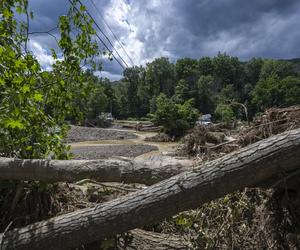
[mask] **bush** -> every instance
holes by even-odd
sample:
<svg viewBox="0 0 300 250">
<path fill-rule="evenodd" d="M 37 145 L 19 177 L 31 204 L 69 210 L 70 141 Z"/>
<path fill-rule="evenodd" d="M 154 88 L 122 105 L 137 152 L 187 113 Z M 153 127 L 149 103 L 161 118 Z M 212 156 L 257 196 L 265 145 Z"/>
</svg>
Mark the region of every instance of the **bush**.
<svg viewBox="0 0 300 250">
<path fill-rule="evenodd" d="M 173 136 L 179 136 L 183 135 L 185 131 L 193 127 L 199 115 L 198 110 L 193 107 L 194 100 L 192 99 L 186 101 L 182 104 L 175 104 L 175 102 L 168 98 L 167 98 L 165 94 L 160 94 L 156 100 L 156 110 L 154 114 L 152 114 L 152 120 L 155 124 L 163 126 L 166 133 Z"/>
<path fill-rule="evenodd" d="M 236 120 L 236 118 L 233 110 L 231 106 L 232 105 L 224 104 L 219 104 L 216 109 L 215 111 L 215 115 L 217 119 L 221 120 L 223 122 L 227 125 L 229 125 Z"/>
</svg>

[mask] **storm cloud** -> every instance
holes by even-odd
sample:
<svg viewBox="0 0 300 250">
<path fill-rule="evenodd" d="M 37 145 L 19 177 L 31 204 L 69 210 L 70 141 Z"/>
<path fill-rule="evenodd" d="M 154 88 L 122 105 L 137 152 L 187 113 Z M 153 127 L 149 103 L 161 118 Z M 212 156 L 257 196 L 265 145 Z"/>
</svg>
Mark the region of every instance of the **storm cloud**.
<svg viewBox="0 0 300 250">
<path fill-rule="evenodd" d="M 100 26 L 105 32 L 128 65 L 133 66 L 131 61 L 109 30 L 105 23 L 109 24 L 135 65 L 143 65 L 157 57 L 166 56 L 172 61 L 182 57 L 198 58 L 202 56 L 213 56 L 220 52 L 225 52 L 244 60 L 254 57 L 273 58 L 282 59 L 300 57 L 300 49 L 299 45 L 300 33 L 299 27 L 300 17 L 300 0 L 254 0 L 250 1 L 242 0 L 160 0 L 94 0 L 97 10 L 90 0 L 82 1 Z M 66 14 L 69 4 L 67 0 L 30 0 L 30 6 L 35 14 L 35 18 L 30 25 L 30 31 L 48 30 L 56 26 L 59 15 Z M 52 62 L 49 56 L 50 48 L 56 46 L 54 38 L 44 34 L 31 35 L 31 44 L 34 52 L 46 70 L 50 67 Z M 120 78 L 122 74 L 122 69 L 116 61 L 111 62 L 102 57 L 103 69 L 100 75 L 114 80 Z"/>
</svg>

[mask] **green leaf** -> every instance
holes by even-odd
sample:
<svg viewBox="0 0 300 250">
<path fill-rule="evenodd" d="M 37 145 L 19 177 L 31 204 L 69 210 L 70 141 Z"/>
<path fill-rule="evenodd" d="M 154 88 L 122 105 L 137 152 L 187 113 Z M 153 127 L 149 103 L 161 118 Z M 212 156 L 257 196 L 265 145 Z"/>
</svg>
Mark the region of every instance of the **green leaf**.
<svg viewBox="0 0 300 250">
<path fill-rule="evenodd" d="M 192 224 L 191 220 L 187 218 L 182 214 L 180 214 L 176 219 L 176 224 L 182 226 L 190 227 Z"/>
<path fill-rule="evenodd" d="M 22 8 L 19 6 L 16 7 L 16 12 L 20 14 L 23 12 Z"/>
<path fill-rule="evenodd" d="M 39 93 L 35 93 L 33 98 L 34 98 L 35 101 L 39 102 L 43 101 L 43 95 Z"/>
<path fill-rule="evenodd" d="M 24 87 L 23 85 L 21 89 L 23 93 L 26 93 L 30 91 L 30 87 L 28 85 L 24 85 Z"/>
<path fill-rule="evenodd" d="M 5 127 L 14 129 L 15 128 L 23 129 L 24 127 L 24 125 L 20 120 L 8 119 L 5 121 L 4 122 Z"/>
<path fill-rule="evenodd" d="M 82 11 L 82 12 L 86 10 L 85 6 L 83 5 L 80 6 L 80 11 Z"/>
</svg>

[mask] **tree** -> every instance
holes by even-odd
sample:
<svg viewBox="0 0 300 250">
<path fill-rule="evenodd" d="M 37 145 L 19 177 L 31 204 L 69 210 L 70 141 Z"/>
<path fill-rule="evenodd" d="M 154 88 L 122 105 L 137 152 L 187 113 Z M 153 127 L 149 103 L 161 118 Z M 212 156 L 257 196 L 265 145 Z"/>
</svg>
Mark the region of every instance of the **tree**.
<svg viewBox="0 0 300 250">
<path fill-rule="evenodd" d="M 177 109 L 174 102 L 170 99 L 164 94 L 162 92 L 156 99 L 156 110 L 154 114 L 152 119 L 155 124 L 162 125 L 167 133 L 171 133 L 176 129 Z"/>
<path fill-rule="evenodd" d="M 262 67 L 264 63 L 264 61 L 260 58 L 251 58 L 245 65 L 245 72 L 246 76 L 245 79 L 247 83 L 251 84 L 251 86 L 254 86 L 259 80 L 261 73 Z"/>
<path fill-rule="evenodd" d="M 223 103 L 217 105 L 219 106 L 216 107 L 215 114 L 216 118 L 220 120 L 226 124 L 229 125 L 235 120 L 235 115 L 233 111 L 232 106 L 228 104 L 221 104 Z"/>
<path fill-rule="evenodd" d="M 175 65 L 176 72 L 176 76 L 177 80 L 179 80 L 183 79 L 187 81 L 191 89 L 195 83 L 199 76 L 198 68 L 198 64 L 197 60 L 189 58 L 184 58 L 177 60 L 177 61 Z"/>
<path fill-rule="evenodd" d="M 108 101 L 107 97 L 104 92 L 104 88 L 100 85 L 95 85 L 89 96 L 89 101 L 88 99 L 87 107 L 88 107 L 86 111 L 85 118 L 92 121 L 97 119 L 101 114 L 101 113 L 107 111 Z"/>
<path fill-rule="evenodd" d="M 299 92 L 300 94 L 300 79 L 296 77 L 292 76 L 287 77 L 282 79 L 276 74 L 272 74 L 272 75 L 266 78 L 259 81 L 252 92 L 252 104 L 257 106 L 260 111 L 274 106 L 278 107 L 283 106 L 295 105 L 300 103 Z"/>
<path fill-rule="evenodd" d="M 169 97 L 173 95 L 174 93 L 174 83 L 175 85 L 174 76 L 174 66 L 173 64 L 169 62 L 169 59 L 165 57 L 155 59 L 152 63 L 147 63 L 145 79 L 145 83 L 147 86 L 149 90 L 150 97 L 151 99 L 153 96 L 157 96 L 161 93 L 165 93 L 164 94 Z"/>
<path fill-rule="evenodd" d="M 119 118 L 125 118 L 129 117 L 132 112 L 130 109 L 128 101 L 128 83 L 127 83 L 121 81 L 117 86 L 114 86 L 114 91 L 116 98 L 116 102 L 115 109 L 114 109 L 116 113 Z"/>
<path fill-rule="evenodd" d="M 83 61 L 95 68 L 95 64 L 89 59 L 98 54 L 98 48 L 92 37 L 96 33 L 92 27 L 92 20 L 86 15 L 84 6 L 75 7 L 79 4 L 74 0 L 67 15 L 60 17 L 59 22 L 60 39 L 58 44 L 63 56 L 59 61 L 56 52 L 52 50 L 53 57 L 55 61 L 52 72 L 43 72 L 38 61 L 27 49 L 29 20 L 33 15 L 28 11 L 28 0 L 6 0 L 0 2 L 0 62 L 0 155 L 24 158 L 44 158 L 49 156 L 57 158 L 68 158 L 67 147 L 61 142 L 66 133 L 67 127 L 65 123 L 66 116 L 74 111 L 72 104 L 74 100 L 85 86 L 81 65 Z M 15 18 L 16 11 L 20 15 L 26 15 L 26 22 L 18 23 Z M 71 27 L 75 27 L 77 31 L 77 37 L 71 36 Z"/>
<path fill-rule="evenodd" d="M 204 76 L 213 75 L 215 70 L 214 67 L 212 59 L 209 57 L 203 57 L 199 59 L 198 64 L 198 68 L 199 74 L 200 76 Z"/>
<path fill-rule="evenodd" d="M 293 70 L 292 63 L 290 62 L 275 60 L 265 60 L 262 66 L 260 74 L 260 80 L 264 80 L 273 75 L 276 75 L 281 79 L 288 76 L 295 76 L 295 72 Z"/>
<path fill-rule="evenodd" d="M 198 98 L 198 102 L 197 106 L 199 110 L 203 113 L 207 114 L 208 113 L 212 113 L 214 110 L 216 95 L 213 90 L 214 78 L 210 75 L 206 75 L 208 76 L 201 76 L 198 81 L 197 84 Z"/>
<path fill-rule="evenodd" d="M 175 88 L 175 93 L 173 97 L 174 102 L 180 104 L 185 102 L 185 101 L 189 99 L 189 87 L 187 81 L 183 79 L 181 79 L 177 84 Z"/>
<path fill-rule="evenodd" d="M 125 82 L 124 87 L 126 88 L 126 92 L 121 94 L 126 95 L 127 102 L 128 108 L 128 115 L 134 117 L 138 116 L 139 110 L 138 112 L 139 105 L 139 101 L 137 97 L 138 85 L 139 87 L 140 81 L 140 76 L 142 69 L 143 68 L 135 66 L 130 68 L 126 68 L 123 73 L 124 77 L 123 81 Z"/>
<path fill-rule="evenodd" d="M 186 130 L 193 127 L 199 115 L 197 110 L 193 106 L 194 100 L 190 99 L 186 101 L 182 104 L 175 104 L 172 99 L 167 98 L 165 94 L 160 94 L 156 100 L 156 110 L 152 117 L 153 122 L 164 127 L 165 132 L 171 135 L 175 136 L 179 136 L 183 134 Z"/>
<path fill-rule="evenodd" d="M 214 67 L 214 79 L 216 80 L 217 86 L 216 88 L 218 92 L 219 91 L 224 87 L 229 84 L 233 85 L 235 90 L 239 90 L 242 86 L 243 74 L 243 68 L 240 61 L 239 61 L 237 57 L 231 57 L 228 55 L 219 53 L 217 56 L 212 59 Z"/>
<path fill-rule="evenodd" d="M 300 103 L 300 77 L 288 76 L 287 77 L 281 80 L 280 89 L 281 92 L 283 96 L 283 100 L 282 105 L 284 106 L 299 105 Z"/>
</svg>

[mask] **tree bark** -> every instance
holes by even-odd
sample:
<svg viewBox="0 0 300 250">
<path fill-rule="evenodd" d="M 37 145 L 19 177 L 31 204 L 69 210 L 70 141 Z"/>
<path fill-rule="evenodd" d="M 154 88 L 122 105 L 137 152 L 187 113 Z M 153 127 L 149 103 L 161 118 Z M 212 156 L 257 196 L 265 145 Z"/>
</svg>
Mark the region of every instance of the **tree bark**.
<svg viewBox="0 0 300 250">
<path fill-rule="evenodd" d="M 192 161 L 185 159 L 176 159 L 169 157 L 141 159 L 120 158 L 101 159 L 93 160 L 62 160 L 26 159 L 0 158 L 0 179 L 15 180 L 33 180 L 49 182 L 69 181 L 67 182 L 77 181 L 83 179 L 92 179 L 103 182 L 113 182 L 140 183 L 150 185 L 168 178 L 191 168 L 192 164 Z"/>
<path fill-rule="evenodd" d="M 122 239 L 119 240 L 118 249 L 121 250 L 154 250 L 152 249 L 159 250 L 184 250 L 188 248 L 188 245 L 184 243 L 184 239 L 182 237 L 173 235 L 151 232 L 139 229 L 135 229 L 128 232 L 128 236 L 129 240 L 128 244 Z"/>
<path fill-rule="evenodd" d="M 193 170 L 184 172 L 144 189 L 96 206 L 55 217 L 46 221 L 36 223 L 22 228 L 9 231 L 2 235 L 2 249 L 67 249 L 91 242 L 149 224 L 153 224 L 182 211 L 199 207 L 204 203 L 241 189 L 245 187 L 253 187 L 263 184 L 265 180 L 275 179 L 298 169 L 300 165 L 300 128 L 277 135 L 253 144 L 213 161 L 207 163 Z"/>
</svg>

